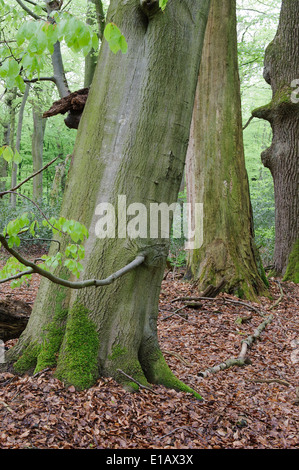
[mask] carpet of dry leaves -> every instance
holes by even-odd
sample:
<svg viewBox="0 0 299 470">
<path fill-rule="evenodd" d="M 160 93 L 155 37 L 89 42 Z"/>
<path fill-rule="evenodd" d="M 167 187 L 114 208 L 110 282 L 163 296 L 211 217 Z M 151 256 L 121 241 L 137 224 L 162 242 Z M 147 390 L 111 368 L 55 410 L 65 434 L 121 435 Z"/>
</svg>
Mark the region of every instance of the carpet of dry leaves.
<svg viewBox="0 0 299 470">
<path fill-rule="evenodd" d="M 161 347 L 170 366 L 177 376 L 200 393 L 204 400 L 200 402 L 190 395 L 154 385 L 153 392 L 145 389 L 133 394 L 126 392 L 112 378 L 102 378 L 89 390 L 78 392 L 72 387 L 66 388 L 63 383 L 55 378 L 51 369 L 34 376 L 14 376 L 8 373 L 0 373 L 0 449 L 284 449 L 299 449 L 299 317 L 299 286 L 292 283 L 281 283 L 283 297 L 273 310 L 268 310 L 282 294 L 276 279 L 271 280 L 272 301 L 263 297 L 260 304 L 250 304 L 265 313 L 272 311 L 274 318 L 248 352 L 251 363 L 245 367 L 233 367 L 204 378 L 197 376 L 199 372 L 239 354 L 242 340 L 251 334 L 264 318 L 256 311 L 238 303 L 230 303 L 228 299 L 239 300 L 231 296 L 221 293 L 215 300 L 202 300 L 197 308 L 184 307 L 184 301 L 172 301 L 179 296 L 197 296 L 196 290 L 188 283 L 170 273 L 162 286 L 158 327 Z M 6 284 L 1 286 L 0 299 L 10 296 L 33 303 L 40 280 L 34 276 L 29 287 L 23 287 L 13 290 Z M 243 324 L 235 320 L 241 317 L 248 319 Z"/>
</svg>

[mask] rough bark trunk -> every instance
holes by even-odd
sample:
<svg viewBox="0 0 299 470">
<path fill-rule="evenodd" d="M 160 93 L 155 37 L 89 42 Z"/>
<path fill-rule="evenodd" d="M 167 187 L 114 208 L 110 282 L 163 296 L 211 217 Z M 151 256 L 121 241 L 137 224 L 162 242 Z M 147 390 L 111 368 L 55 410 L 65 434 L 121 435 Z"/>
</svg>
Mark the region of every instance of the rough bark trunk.
<svg viewBox="0 0 299 470">
<path fill-rule="evenodd" d="M 197 281 L 199 290 L 203 291 L 210 285 L 216 286 L 225 278 L 225 291 L 254 300 L 257 295 L 265 293 L 265 285 L 260 276 L 256 260 L 248 180 L 245 165 L 242 130 L 240 89 L 238 67 L 236 19 L 236 2 L 232 0 L 212 0 L 206 33 L 195 101 L 186 166 L 186 176 L 188 200 L 194 209 L 194 203 L 203 203 L 203 227 L 191 227 L 196 237 L 202 229 L 203 235 L 202 246 L 189 250 L 187 276 Z"/>
<path fill-rule="evenodd" d="M 149 215 L 151 203 L 175 203 L 183 173 L 203 39 L 209 6 L 209 0 L 169 2 L 165 11 L 151 15 L 149 8 L 158 4 L 156 0 L 149 2 L 134 0 L 123 2 L 113 0 L 110 5 L 108 19 L 118 25 L 128 41 L 129 49 L 126 55 L 112 55 L 106 42 L 103 42 L 94 78 L 80 124 L 61 213 L 66 217 L 79 220 L 87 226 L 90 235 L 85 245 L 84 278 L 104 278 L 134 259 L 138 253 L 146 253 L 146 262 L 142 265 L 107 287 L 86 289 L 70 292 L 46 281 L 42 281 L 29 323 L 15 348 L 6 355 L 17 370 L 39 369 L 55 364 L 58 355 L 56 374 L 62 380 L 79 388 L 85 388 L 93 384 L 99 374 L 112 376 L 121 382 L 128 381 L 118 368 L 142 384 L 156 383 L 198 394 L 175 378 L 169 369 L 159 347 L 157 331 L 158 300 L 170 241 L 159 234 L 151 238 L 148 231 L 143 238 L 135 238 L 124 233 L 132 216 L 125 214 L 118 206 L 118 196 L 125 196 L 127 209 L 131 203 L 143 203 Z M 99 204 L 108 202 L 116 208 L 117 228 L 123 232 L 114 238 L 98 238 L 95 233 L 99 219 Z M 40 331 L 45 331 L 46 338 L 41 347 Z M 131 381 L 127 386 L 135 389 L 136 383 Z"/>
<path fill-rule="evenodd" d="M 292 85 L 293 81 L 299 79 L 299 2 L 295 0 L 283 0 L 279 24 L 276 36 L 266 49 L 264 65 L 264 80 L 272 86 L 272 101 L 267 105 L 253 111 L 252 115 L 270 122 L 273 133 L 272 145 L 262 153 L 262 162 L 270 170 L 273 177 L 275 201 L 275 236 L 274 269 L 278 275 L 283 275 L 286 271 L 290 255 L 293 249 L 298 254 L 299 224 L 298 160 L 299 156 L 299 105 L 298 100 L 294 95 L 295 89 Z"/>
</svg>

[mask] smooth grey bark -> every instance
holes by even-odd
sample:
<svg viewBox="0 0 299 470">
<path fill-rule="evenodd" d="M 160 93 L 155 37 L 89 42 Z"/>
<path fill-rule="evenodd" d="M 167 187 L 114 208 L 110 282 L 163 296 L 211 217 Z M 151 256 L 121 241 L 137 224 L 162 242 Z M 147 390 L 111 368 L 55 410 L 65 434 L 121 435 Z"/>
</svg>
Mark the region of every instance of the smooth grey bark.
<svg viewBox="0 0 299 470">
<path fill-rule="evenodd" d="M 204 33 L 209 7 L 209 0 L 170 1 L 164 13 L 158 11 L 153 15 L 150 7 L 158 3 L 133 0 L 122 2 L 112 0 L 107 21 L 113 21 L 121 29 L 129 44 L 128 53 L 113 55 L 105 40 L 102 45 L 94 78 L 79 128 L 61 213 L 67 218 L 78 220 L 88 228 L 90 236 L 85 244 L 85 254 L 83 279 L 94 278 L 103 279 L 127 264 L 141 254 L 147 257 L 142 265 L 107 287 L 85 289 L 70 292 L 43 280 L 27 327 L 16 346 L 8 356 L 12 362 L 26 351 L 34 356 L 33 365 L 40 369 L 50 362 L 42 360 L 43 352 L 35 346 L 41 343 L 40 331 L 47 331 L 55 318 L 55 312 L 67 310 L 66 325 L 59 345 L 56 375 L 65 382 L 83 388 L 91 385 L 99 374 L 112 376 L 121 382 L 125 379 L 120 370 L 142 383 L 161 383 L 169 387 L 183 389 L 198 394 L 175 378 L 169 369 L 159 347 L 157 331 L 158 301 L 170 242 L 161 233 L 152 238 L 147 230 L 145 238 L 124 237 L 100 238 L 96 237 L 96 228 L 99 221 L 99 203 L 113 204 L 119 217 L 117 229 L 125 230 L 133 217 L 118 210 L 118 195 L 127 197 L 126 207 L 135 202 L 142 203 L 150 215 L 150 203 L 176 203 L 184 166 Z M 91 340 L 96 332 L 98 344 Z M 88 351 L 92 351 L 92 361 L 88 355 Z"/>
</svg>

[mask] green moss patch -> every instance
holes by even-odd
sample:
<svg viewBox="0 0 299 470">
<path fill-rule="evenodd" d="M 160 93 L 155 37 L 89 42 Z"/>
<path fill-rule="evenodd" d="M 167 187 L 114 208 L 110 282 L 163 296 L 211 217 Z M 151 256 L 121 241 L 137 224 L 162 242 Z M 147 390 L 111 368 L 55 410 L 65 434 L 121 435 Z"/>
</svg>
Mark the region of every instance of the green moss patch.
<svg viewBox="0 0 299 470">
<path fill-rule="evenodd" d="M 29 344 L 25 349 L 23 353 L 14 364 L 13 367 L 16 373 L 22 374 L 26 372 L 33 371 L 36 365 L 38 356 L 41 346 L 38 344 Z"/>
<path fill-rule="evenodd" d="M 175 376 L 167 364 L 161 351 L 157 350 L 148 361 L 146 369 L 146 375 L 149 382 L 163 385 L 168 388 L 189 393 L 190 393 L 200 400 L 204 400 L 201 395 L 181 381 Z"/>
<path fill-rule="evenodd" d="M 98 358 L 99 340 L 95 325 L 89 317 L 89 311 L 82 304 L 75 303 L 69 313 L 62 346 L 61 347 L 57 364 L 56 376 L 68 385 L 74 385 L 78 390 L 82 390 L 91 387 L 95 382 L 98 377 Z"/>
<path fill-rule="evenodd" d="M 37 360 L 37 364 L 35 369 L 35 373 L 36 373 L 48 367 L 52 367 L 56 366 L 59 350 L 63 340 L 65 329 L 65 324 L 68 312 L 67 310 L 62 310 L 61 312 L 57 312 L 54 316 L 53 320 L 47 327 L 47 332 L 43 341 L 41 345 L 40 351 Z"/>
<path fill-rule="evenodd" d="M 297 283 L 299 283 L 299 238 L 295 243 L 289 257 L 288 264 L 285 275 L 283 279 L 283 281 L 291 281 Z"/>
</svg>

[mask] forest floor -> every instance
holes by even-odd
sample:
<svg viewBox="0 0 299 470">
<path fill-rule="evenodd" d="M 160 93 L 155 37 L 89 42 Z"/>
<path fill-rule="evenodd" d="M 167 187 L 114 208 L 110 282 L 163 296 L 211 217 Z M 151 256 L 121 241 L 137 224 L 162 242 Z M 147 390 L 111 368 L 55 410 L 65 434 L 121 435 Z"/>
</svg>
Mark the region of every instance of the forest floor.
<svg viewBox="0 0 299 470">
<path fill-rule="evenodd" d="M 230 295 L 220 294 L 213 300 L 201 300 L 197 308 L 186 307 L 184 301 L 174 299 L 187 296 L 198 296 L 196 289 L 182 279 L 169 273 L 162 286 L 158 327 L 161 348 L 170 367 L 179 378 L 201 394 L 203 401 L 196 400 L 192 395 L 167 389 L 161 386 L 154 386 L 152 390 L 142 389 L 137 393 L 128 393 L 111 378 L 102 378 L 89 390 L 79 392 L 56 379 L 53 370 L 47 370 L 35 376 L 14 376 L 9 373 L 0 373 L 0 449 L 250 449 L 299 449 L 299 286 L 289 282 L 280 282 L 276 279 L 270 279 L 272 300 L 261 298 L 259 303 L 246 302 L 249 306 L 243 305 L 240 300 Z M 248 350 L 247 355 L 251 363 L 244 367 L 234 366 L 203 378 L 197 373 L 240 354 L 241 341 L 251 335 L 271 312 L 274 318 Z M 0 301 L 8 297 L 33 303 L 39 284 L 39 277 L 33 276 L 30 285 L 12 290 L 7 283 L 0 287 Z M 15 341 L 11 340 L 6 344 L 9 348 Z M 245 322 L 240 323 L 239 318 L 245 318 Z"/>
</svg>

